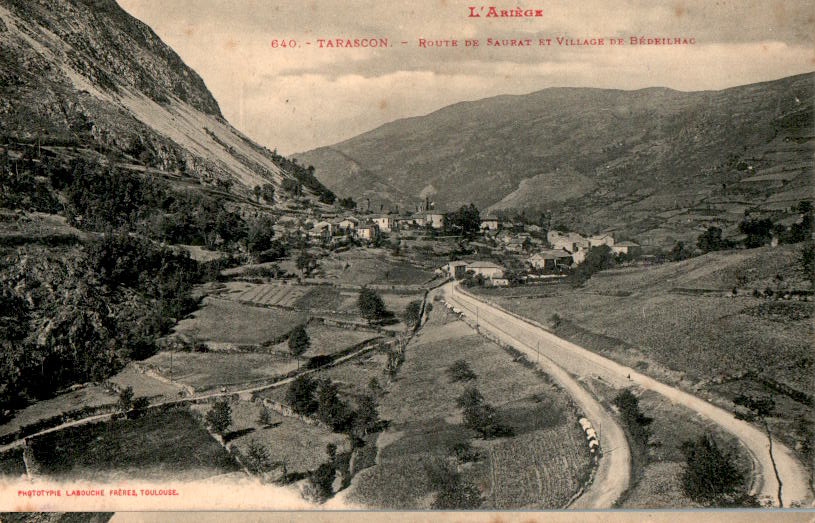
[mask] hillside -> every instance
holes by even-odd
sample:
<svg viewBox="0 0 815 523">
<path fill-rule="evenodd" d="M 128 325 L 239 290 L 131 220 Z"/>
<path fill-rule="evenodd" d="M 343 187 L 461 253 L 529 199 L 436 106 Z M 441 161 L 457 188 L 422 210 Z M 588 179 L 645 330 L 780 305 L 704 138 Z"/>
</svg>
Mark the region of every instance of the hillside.
<svg viewBox="0 0 815 523">
<path fill-rule="evenodd" d="M 813 197 L 813 74 L 807 74 L 719 91 L 681 92 L 658 87 L 634 91 L 576 88 L 553 88 L 521 96 L 503 96 L 456 104 L 424 116 L 395 121 L 341 143 L 296 155 L 302 162 L 316 166 L 320 180 L 335 192 L 352 195 L 357 199 L 412 204 L 429 195 L 442 207 L 455 208 L 472 200 L 479 208 L 495 210 L 518 209 L 552 211 L 554 221 L 588 230 L 616 229 L 639 235 L 642 240 L 660 242 L 669 237 L 681 238 L 700 227 L 715 223 L 727 229 L 739 221 L 747 209 L 781 214 L 799 199 Z"/>
<path fill-rule="evenodd" d="M 41 145 L 57 155 L 88 155 L 93 153 L 123 155 L 123 163 L 151 172 L 179 174 L 203 186 L 230 188 L 234 194 L 246 196 L 255 185 L 271 183 L 277 187 L 297 169 L 285 159 L 251 141 L 224 120 L 217 103 L 200 78 L 147 26 L 126 13 L 112 0 L 7 0 L 0 5 L 0 87 L 0 137 L 4 143 Z M 306 196 L 321 194 L 320 183 L 306 183 Z"/>
</svg>

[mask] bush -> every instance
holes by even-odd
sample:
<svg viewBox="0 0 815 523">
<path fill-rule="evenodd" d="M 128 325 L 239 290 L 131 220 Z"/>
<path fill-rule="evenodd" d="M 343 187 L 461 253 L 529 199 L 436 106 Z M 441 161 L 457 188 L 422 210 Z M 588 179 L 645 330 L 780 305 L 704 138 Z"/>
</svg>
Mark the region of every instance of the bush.
<svg viewBox="0 0 815 523">
<path fill-rule="evenodd" d="M 650 435 L 650 430 L 648 427 L 654 420 L 646 416 L 640 411 L 638 399 L 629 389 L 625 389 L 615 397 L 614 403 L 618 408 L 623 421 L 635 444 L 639 447 L 642 452 L 647 452 L 647 446 Z"/>
<path fill-rule="evenodd" d="M 405 323 L 410 327 L 417 326 L 420 320 L 422 301 L 420 300 L 414 300 L 409 303 L 406 308 L 404 316 L 405 318 Z"/>
<path fill-rule="evenodd" d="M 468 381 L 476 378 L 477 376 L 465 360 L 457 360 L 446 370 L 452 382 Z"/>
<path fill-rule="evenodd" d="M 728 453 L 721 451 L 716 443 L 708 433 L 696 440 L 683 442 L 681 449 L 686 459 L 686 465 L 682 478 L 683 489 L 686 495 L 695 501 L 711 507 L 758 506 L 757 500 L 745 492 L 745 477 L 735 466 L 733 457 Z"/>
</svg>

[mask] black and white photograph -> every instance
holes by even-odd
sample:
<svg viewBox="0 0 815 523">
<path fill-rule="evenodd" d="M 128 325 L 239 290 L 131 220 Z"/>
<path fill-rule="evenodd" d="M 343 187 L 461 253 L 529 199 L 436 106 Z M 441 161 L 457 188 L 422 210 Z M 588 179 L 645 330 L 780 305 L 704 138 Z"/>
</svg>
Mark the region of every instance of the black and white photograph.
<svg viewBox="0 0 815 523">
<path fill-rule="evenodd" d="M 271 520 L 333 516 L 354 521 L 396 520 L 557 521 L 652 517 L 673 523 L 709 518 L 812 520 L 815 467 L 815 6 L 811 0 L 579 0 L 484 5 L 468 0 L 308 0 L 0 0 L 0 522 L 223 521 L 226 513 L 182 514 L 186 511 L 272 511 Z"/>
</svg>

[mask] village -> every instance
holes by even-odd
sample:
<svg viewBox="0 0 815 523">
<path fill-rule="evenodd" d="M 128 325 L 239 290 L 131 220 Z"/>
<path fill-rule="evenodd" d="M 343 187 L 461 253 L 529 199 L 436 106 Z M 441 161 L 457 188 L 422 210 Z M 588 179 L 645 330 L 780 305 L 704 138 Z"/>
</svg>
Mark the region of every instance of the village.
<svg viewBox="0 0 815 523">
<path fill-rule="evenodd" d="M 605 246 L 616 261 L 630 262 L 636 259 L 654 259 L 654 255 L 644 254 L 639 244 L 630 240 L 616 241 L 612 232 L 591 235 L 555 230 L 546 230 L 541 225 L 489 215 L 472 217 L 469 231 L 454 217 L 457 213 L 441 212 L 424 203 L 417 206 L 417 210 L 411 213 L 327 212 L 299 218 L 283 217 L 275 227 L 281 234 L 294 234 L 308 240 L 308 245 L 333 251 L 346 249 L 352 246 L 369 247 L 392 247 L 395 253 L 412 248 L 421 250 L 422 245 L 432 244 L 431 255 L 424 260 L 420 256 L 416 261 L 438 260 L 448 254 L 449 260 L 435 267 L 437 275 L 475 281 L 480 286 L 503 287 L 520 284 L 532 284 L 565 278 L 571 269 L 584 262 L 591 249 Z M 466 212 L 472 212 L 475 207 L 461 207 Z"/>
</svg>

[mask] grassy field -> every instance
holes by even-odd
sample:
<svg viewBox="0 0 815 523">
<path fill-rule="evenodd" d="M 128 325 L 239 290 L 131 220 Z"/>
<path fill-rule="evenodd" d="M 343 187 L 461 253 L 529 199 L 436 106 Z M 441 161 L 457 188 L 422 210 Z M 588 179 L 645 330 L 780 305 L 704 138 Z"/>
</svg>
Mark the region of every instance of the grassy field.
<svg viewBox="0 0 815 523">
<path fill-rule="evenodd" d="M 321 370 L 309 375 L 314 379 L 329 379 L 337 385 L 341 395 L 347 398 L 355 398 L 363 394 L 369 394 L 370 390 L 368 386 L 371 378 L 376 378 L 379 383 L 383 384 L 388 379 L 383 372 L 387 362 L 387 357 L 385 353 L 378 350 L 374 350 L 336 366 Z M 260 395 L 281 403 L 285 403 L 286 387 L 279 387 L 260 393 Z"/>
<path fill-rule="evenodd" d="M 163 413 L 151 412 L 136 420 L 125 419 L 74 427 L 34 438 L 30 444 L 35 463 L 41 475 L 58 480 L 108 481 L 112 482 L 138 479 L 172 481 L 200 479 L 240 470 L 239 466 L 186 409 L 175 409 Z"/>
<path fill-rule="evenodd" d="M 14 417 L 6 423 L 0 426 L 0 435 L 8 434 L 17 430 L 21 427 L 59 414 L 86 406 L 98 406 L 117 402 L 118 397 L 106 391 L 102 386 L 92 385 L 59 395 L 53 398 L 37 402 L 15 413 Z"/>
<path fill-rule="evenodd" d="M 175 329 L 175 333 L 204 341 L 237 344 L 262 344 L 275 339 L 291 330 L 296 324 L 304 322 L 308 317 L 305 313 L 249 306 L 218 298 L 208 297 L 204 299 L 202 308 L 195 312 L 193 317 L 180 321 Z"/>
<path fill-rule="evenodd" d="M 226 353 L 210 352 L 206 353 L 184 352 L 172 352 L 172 375 L 170 371 L 171 360 L 169 352 L 161 352 L 144 361 L 162 375 L 180 383 L 191 386 L 198 391 L 208 390 L 226 385 L 243 383 L 284 374 L 298 367 L 297 361 L 290 356 L 277 354 L 249 353 Z"/>
<path fill-rule="evenodd" d="M 450 316 L 442 307 L 435 307 L 431 319 L 408 347 L 405 361 L 380 402 L 379 412 L 382 418 L 390 421 L 389 428 L 378 437 L 379 457 L 375 466 L 360 473 L 354 481 L 349 498 L 371 507 L 390 508 L 428 508 L 435 496 L 424 465 L 435 459 L 451 459 L 453 445 L 469 443 L 480 456 L 474 463 L 458 463 L 458 469 L 465 481 L 477 486 L 485 500 L 484 508 L 559 508 L 577 491 L 579 479 L 586 473 L 589 462 L 588 450 L 581 438 L 568 398 L 534 371 L 514 362 L 512 356 L 499 347 L 474 334 L 466 325 Z M 501 419 L 515 431 L 515 437 L 486 440 L 476 438 L 476 433 L 462 426 L 461 413 L 455 402 L 468 385 L 475 385 L 489 403 L 495 407 Z M 458 359 L 465 359 L 478 377 L 468 382 L 452 382 L 446 370 Z M 540 491 L 539 480 L 548 486 L 544 494 L 532 500 L 532 495 L 511 495 L 499 486 L 511 482 L 521 483 L 525 492 Z M 529 453 L 531 442 L 558 439 L 562 447 L 552 450 Z M 517 468 L 506 463 L 525 452 L 528 471 L 520 480 L 517 476 Z M 553 436 L 561 431 L 570 437 Z"/>
<path fill-rule="evenodd" d="M 177 399 L 178 395 L 182 388 L 173 384 L 167 383 L 138 371 L 137 371 L 131 363 L 115 376 L 111 377 L 109 381 L 122 388 L 133 387 L 134 397 L 148 397 L 152 398 L 156 397 L 170 399 Z"/>
<path fill-rule="evenodd" d="M 321 324 L 313 322 L 308 324 L 306 331 L 309 337 L 311 343 L 310 347 L 302 356 L 303 359 L 319 355 L 330 355 L 367 340 L 377 337 L 377 334 L 369 331 L 355 331 Z M 289 350 L 287 340 L 270 348 L 270 350 L 283 354 L 287 354 Z"/>
<path fill-rule="evenodd" d="M 803 437 L 795 425 L 815 422 L 812 406 L 773 390 L 743 373 L 750 371 L 756 376 L 813 396 L 815 392 L 812 349 L 813 331 L 812 316 L 815 302 L 776 300 L 753 296 L 751 289 L 808 289 L 798 268 L 799 245 L 739 251 L 714 253 L 685 261 L 646 268 L 630 268 L 595 275 L 583 289 L 574 290 L 562 285 L 555 296 L 529 299 L 511 299 L 493 291 L 489 299 L 517 313 L 551 326 L 553 314 L 563 319 L 554 330 L 559 335 L 669 383 L 677 384 L 705 397 L 717 398 L 725 404 L 738 394 L 771 395 L 776 399 L 776 411 L 770 421 L 774 431 L 794 449 Z M 701 295 L 677 292 L 676 289 L 717 289 L 723 292 Z M 733 287 L 740 289 L 736 296 L 729 295 Z"/>
<path fill-rule="evenodd" d="M 353 249 L 334 255 L 330 258 L 320 260 L 320 265 L 322 276 L 330 280 L 335 280 L 348 285 L 364 285 L 373 284 L 396 285 L 416 285 L 424 283 L 433 277 L 433 273 L 416 267 L 402 258 L 394 258 L 387 249 Z"/>
<path fill-rule="evenodd" d="M 308 425 L 296 419 L 282 416 L 271 410 L 270 424 L 263 426 L 257 422 L 261 407 L 258 403 L 242 401 L 231 401 L 230 405 L 232 410 L 232 420 L 230 440 L 245 456 L 249 445 L 253 440 L 267 448 L 271 462 L 277 464 L 285 463 L 287 471 L 291 473 L 304 473 L 315 469 L 326 460 L 326 446 L 332 442 L 341 451 L 349 445 L 346 437 L 315 426 Z M 194 407 L 204 414 L 210 406 L 201 405 Z"/>
</svg>

